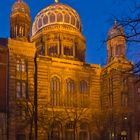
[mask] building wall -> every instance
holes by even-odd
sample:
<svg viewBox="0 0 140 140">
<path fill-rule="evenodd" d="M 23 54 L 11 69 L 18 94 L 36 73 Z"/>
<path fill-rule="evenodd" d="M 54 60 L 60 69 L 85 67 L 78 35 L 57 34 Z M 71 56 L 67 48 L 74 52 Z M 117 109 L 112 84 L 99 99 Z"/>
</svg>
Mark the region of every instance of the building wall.
<svg viewBox="0 0 140 140">
<path fill-rule="evenodd" d="M 0 44 L 0 139 L 2 140 L 6 140 L 7 134 L 7 120 L 6 122 L 7 118 L 6 103 L 7 87 L 7 69 L 8 65 L 7 61 L 8 57 L 8 54 L 6 46 L 4 46 L 4 42 L 2 42 L 4 41 L 0 42 L 1 46 Z"/>
</svg>

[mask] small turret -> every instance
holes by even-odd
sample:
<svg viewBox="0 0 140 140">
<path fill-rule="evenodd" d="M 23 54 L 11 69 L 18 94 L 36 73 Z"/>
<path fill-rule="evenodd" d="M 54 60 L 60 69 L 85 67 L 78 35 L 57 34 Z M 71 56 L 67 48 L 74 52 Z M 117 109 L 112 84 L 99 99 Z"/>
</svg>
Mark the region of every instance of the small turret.
<svg viewBox="0 0 140 140">
<path fill-rule="evenodd" d="M 31 19 L 30 14 L 30 10 L 28 6 L 24 1 L 25 0 L 16 0 L 12 8 L 11 14 L 10 17 L 10 37 L 13 39 L 24 41 L 29 41 L 30 35 Z"/>
<path fill-rule="evenodd" d="M 122 26 L 118 24 L 116 20 L 115 21 L 113 27 L 109 30 L 108 35 L 107 45 L 108 55 L 108 63 L 114 60 L 114 58 L 120 58 L 125 59 L 126 57 L 126 42 L 124 34 L 124 30 Z"/>
</svg>

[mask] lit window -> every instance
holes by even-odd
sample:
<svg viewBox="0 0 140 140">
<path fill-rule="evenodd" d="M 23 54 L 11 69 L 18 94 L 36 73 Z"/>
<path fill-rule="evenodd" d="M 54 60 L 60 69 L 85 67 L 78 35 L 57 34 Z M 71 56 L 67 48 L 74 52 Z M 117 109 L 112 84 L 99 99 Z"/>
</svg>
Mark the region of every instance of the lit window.
<svg viewBox="0 0 140 140">
<path fill-rule="evenodd" d="M 60 106 L 61 104 L 60 91 L 60 82 L 59 78 L 57 78 L 56 76 L 52 78 L 51 81 L 51 104 L 54 106 Z"/>
</svg>

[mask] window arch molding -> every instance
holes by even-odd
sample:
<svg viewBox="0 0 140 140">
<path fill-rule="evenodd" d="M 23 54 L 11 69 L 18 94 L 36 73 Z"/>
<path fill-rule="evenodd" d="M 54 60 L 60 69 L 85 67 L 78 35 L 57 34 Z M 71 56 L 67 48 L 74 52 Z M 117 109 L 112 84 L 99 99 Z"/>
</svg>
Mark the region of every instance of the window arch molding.
<svg viewBox="0 0 140 140">
<path fill-rule="evenodd" d="M 62 80 L 62 79 L 60 75 L 56 74 L 52 74 L 50 77 L 51 80 L 53 77 L 57 77 L 61 82 Z"/>
<path fill-rule="evenodd" d="M 61 94 L 61 90 L 62 92 L 61 87 L 61 79 L 57 76 L 53 75 L 52 77 L 51 75 L 50 82 L 50 90 L 51 104 L 53 106 L 60 106 L 62 102 L 61 99 L 62 101 Z"/>
<path fill-rule="evenodd" d="M 80 86 L 79 84 L 80 88 L 80 93 L 83 94 L 81 93 L 85 94 L 83 93 L 88 93 L 89 89 L 88 88 L 88 81 L 86 80 L 80 80 L 80 84 L 79 82 Z"/>
<path fill-rule="evenodd" d="M 71 77 L 67 77 L 65 80 L 66 89 L 64 90 L 67 92 L 74 93 L 75 91 L 75 82 Z"/>
</svg>

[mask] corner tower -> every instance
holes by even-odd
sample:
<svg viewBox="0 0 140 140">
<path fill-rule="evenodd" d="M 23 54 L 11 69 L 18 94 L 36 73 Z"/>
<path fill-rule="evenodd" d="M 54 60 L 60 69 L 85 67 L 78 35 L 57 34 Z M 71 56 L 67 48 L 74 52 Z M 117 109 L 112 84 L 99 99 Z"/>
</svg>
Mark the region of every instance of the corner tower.
<svg viewBox="0 0 140 140">
<path fill-rule="evenodd" d="M 30 10 L 28 6 L 24 1 L 25 0 L 16 0 L 12 8 L 10 18 L 10 37 L 13 39 L 24 41 L 29 41 L 30 34 L 31 20 L 30 14 Z"/>
<path fill-rule="evenodd" d="M 126 42 L 124 34 L 124 30 L 122 26 L 118 24 L 117 25 L 117 21 L 114 21 L 114 23 L 113 27 L 109 30 L 108 35 L 107 43 L 108 57 L 108 63 L 112 61 L 116 58 L 125 59 L 126 57 Z"/>
</svg>

